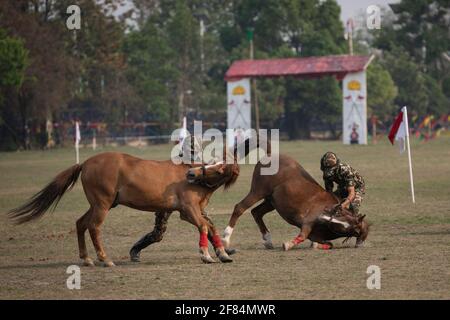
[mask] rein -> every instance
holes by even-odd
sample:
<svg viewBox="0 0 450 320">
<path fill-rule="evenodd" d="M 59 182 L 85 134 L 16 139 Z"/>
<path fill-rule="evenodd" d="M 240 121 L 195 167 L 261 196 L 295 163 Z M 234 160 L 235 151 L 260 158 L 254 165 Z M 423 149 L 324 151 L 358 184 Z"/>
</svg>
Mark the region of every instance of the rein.
<svg viewBox="0 0 450 320">
<path fill-rule="evenodd" d="M 330 231 L 336 235 L 340 236 L 341 237 L 346 237 L 348 238 L 344 240 L 344 242 L 348 240 L 348 239 L 352 237 L 347 235 L 349 234 L 345 233 L 337 232 L 337 231 L 332 229 L 332 227 L 331 227 L 333 223 L 332 224 L 331 219 L 335 216 L 336 212 L 333 212 L 329 215 L 330 219 L 326 225 L 329 230 Z"/>
<path fill-rule="evenodd" d="M 211 189 L 215 189 L 221 186 L 225 181 L 228 177 L 225 176 L 216 183 L 215 184 L 211 184 L 206 181 L 206 167 L 204 164 L 201 166 L 202 174 L 202 180 L 195 182 L 197 184 Z"/>
</svg>

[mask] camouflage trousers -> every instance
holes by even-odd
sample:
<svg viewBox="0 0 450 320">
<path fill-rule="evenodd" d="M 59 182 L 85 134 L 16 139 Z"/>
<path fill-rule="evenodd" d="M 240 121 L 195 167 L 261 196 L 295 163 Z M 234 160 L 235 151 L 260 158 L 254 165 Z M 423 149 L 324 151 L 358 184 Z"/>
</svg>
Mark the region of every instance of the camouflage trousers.
<svg viewBox="0 0 450 320">
<path fill-rule="evenodd" d="M 353 200 L 350 204 L 350 210 L 356 215 L 360 214 L 359 213 L 359 210 L 363 199 L 365 195 L 365 192 L 363 191 L 357 190 L 359 191 L 355 191 L 355 196 Z M 338 190 L 333 193 L 336 195 L 336 196 L 342 199 L 345 199 L 348 195 L 347 191 L 343 192 Z"/>
</svg>

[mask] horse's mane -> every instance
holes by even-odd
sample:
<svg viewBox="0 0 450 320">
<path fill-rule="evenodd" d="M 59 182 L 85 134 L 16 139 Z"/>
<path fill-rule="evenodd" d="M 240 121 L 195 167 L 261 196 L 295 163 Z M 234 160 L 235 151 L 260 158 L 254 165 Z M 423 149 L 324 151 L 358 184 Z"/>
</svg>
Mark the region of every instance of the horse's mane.
<svg viewBox="0 0 450 320">
<path fill-rule="evenodd" d="M 227 179 L 224 185 L 224 190 L 228 189 L 236 182 L 240 172 L 239 166 L 237 162 L 238 161 L 237 156 L 237 150 L 236 146 L 235 146 L 231 148 L 226 148 L 224 145 L 224 157 L 223 161 L 226 162 L 226 160 L 233 159 L 233 164 L 228 164 L 226 167 L 226 174 L 229 175 L 229 179 Z"/>
<path fill-rule="evenodd" d="M 226 170 L 232 171 L 228 174 L 230 174 L 230 178 L 226 181 L 224 185 L 224 189 L 226 190 L 229 188 L 236 182 L 240 172 L 239 167 L 237 164 L 233 164 L 233 165 L 227 167 L 228 169 Z"/>
</svg>

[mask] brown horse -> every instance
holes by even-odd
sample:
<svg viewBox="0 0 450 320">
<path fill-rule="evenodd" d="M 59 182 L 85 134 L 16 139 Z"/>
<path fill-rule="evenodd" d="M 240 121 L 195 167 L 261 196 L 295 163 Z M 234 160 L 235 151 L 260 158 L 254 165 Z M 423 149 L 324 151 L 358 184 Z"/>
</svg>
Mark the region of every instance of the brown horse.
<svg viewBox="0 0 450 320">
<path fill-rule="evenodd" d="M 228 167 L 222 164 L 227 161 L 234 161 L 232 168 L 236 179 L 239 172 L 239 167 L 237 163 L 239 159 L 244 158 L 249 154 L 249 152 L 261 146 L 263 151 L 267 151 L 267 154 L 270 155 L 271 148 L 270 143 L 265 137 L 260 137 L 258 136 L 256 140 L 247 139 L 239 145 L 229 149 L 224 146 L 223 149 L 222 161 L 212 166 L 198 166 L 190 168 L 187 173 L 187 178 L 190 183 L 200 185 L 206 187 L 212 187 L 208 181 L 210 179 L 206 173 L 205 168 L 215 168 L 215 174 L 228 176 L 227 170 L 221 169 Z M 167 223 L 170 216 L 170 212 L 157 212 L 156 216 L 154 229 L 149 233 L 145 235 L 134 245 L 130 251 L 130 256 L 132 261 L 139 261 L 139 257 L 141 250 L 156 242 L 162 241 L 164 234 L 167 229 Z M 233 254 L 237 251 L 235 249 L 224 249 L 229 255 Z M 209 232 L 208 237 L 213 244 L 212 234 Z M 205 213 L 204 218 L 211 222 Z M 191 151 L 194 149 L 191 145 Z"/>
<path fill-rule="evenodd" d="M 269 249 L 273 247 L 270 233 L 263 220 L 263 216 L 272 210 L 276 209 L 283 219 L 295 226 L 301 228 L 300 234 L 294 239 L 283 244 L 284 250 L 288 250 L 307 239 L 317 243 L 317 247 L 323 249 L 330 249 L 332 245 L 329 241 L 341 237 L 357 237 L 357 246 L 361 245 L 368 235 L 369 227 L 363 216 L 355 216 L 349 211 L 341 207 L 337 198 L 323 188 L 293 159 L 285 155 L 280 155 L 279 162 L 279 171 L 274 175 L 261 175 L 261 170 L 263 166 L 260 161 L 255 167 L 250 191 L 246 197 L 236 205 L 227 227 L 224 232 L 223 242 L 225 247 L 229 247 L 231 235 L 239 217 L 249 208 L 261 200 L 265 200 L 251 211 L 253 216 L 261 231 L 265 247 Z"/>
<path fill-rule="evenodd" d="M 166 218 L 174 211 L 179 211 L 182 219 L 196 226 L 200 234 L 200 245 L 201 260 L 206 263 L 214 262 L 208 251 L 208 233 L 220 262 L 231 262 L 232 260 L 225 251 L 216 229 L 209 219 L 202 215 L 213 192 L 223 185 L 226 189 L 235 182 L 239 174 L 239 168 L 237 163 L 227 164 L 220 163 L 201 167 L 203 184 L 195 184 L 189 183 L 186 176 L 192 165 L 182 164 L 175 164 L 171 161 L 161 161 L 143 160 L 126 154 L 111 152 L 97 155 L 90 158 L 82 164 L 73 166 L 57 175 L 55 179 L 23 205 L 9 212 L 10 217 L 14 219 L 19 224 L 39 218 L 51 207 L 55 207 L 66 191 L 72 188 L 81 173 L 81 179 L 84 191 L 91 208 L 76 222 L 79 250 L 79 254 L 84 264 L 90 266 L 94 265 L 93 261 L 88 255 L 85 240 L 85 231 L 88 229 L 99 260 L 106 266 L 114 266 L 113 262 L 107 257 L 102 244 L 100 227 L 104 221 L 110 209 L 120 204 L 139 210 L 156 212 L 156 221 Z M 131 251 L 132 257 L 139 258 L 140 247 L 135 245 Z"/>
</svg>

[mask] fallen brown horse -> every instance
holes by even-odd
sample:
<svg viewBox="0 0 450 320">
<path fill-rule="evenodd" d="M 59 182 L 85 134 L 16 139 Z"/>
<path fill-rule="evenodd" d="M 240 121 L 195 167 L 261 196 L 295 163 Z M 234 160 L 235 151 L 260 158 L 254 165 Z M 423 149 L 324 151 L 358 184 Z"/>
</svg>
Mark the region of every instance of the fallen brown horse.
<svg viewBox="0 0 450 320">
<path fill-rule="evenodd" d="M 237 163 L 226 164 L 220 163 L 201 167 L 202 171 L 202 185 L 188 183 L 186 176 L 191 166 L 186 164 L 174 164 L 171 160 L 161 161 L 143 160 L 126 154 L 111 152 L 97 155 L 90 158 L 80 165 L 75 165 L 62 172 L 43 189 L 34 196 L 25 204 L 9 212 L 10 217 L 20 224 L 39 218 L 51 207 L 55 207 L 66 191 L 73 187 L 80 174 L 84 192 L 91 207 L 87 211 L 76 223 L 80 257 L 85 265 L 94 265 L 93 261 L 88 255 L 85 240 L 85 233 L 88 229 L 99 260 L 106 266 L 115 266 L 107 256 L 102 245 L 100 228 L 110 209 L 120 204 L 139 210 L 156 212 L 157 219 L 166 218 L 173 211 L 180 211 L 180 218 L 196 226 L 200 234 L 200 240 L 199 244 L 202 261 L 206 263 L 214 262 L 208 251 L 208 232 L 218 257 L 223 262 L 231 262 L 231 259 L 225 251 L 216 229 L 209 219 L 202 215 L 213 192 L 223 185 L 226 189 L 234 183 L 240 173 Z M 131 251 L 138 259 L 139 248 L 135 246 Z"/>
<path fill-rule="evenodd" d="M 319 185 L 295 160 L 285 155 L 279 155 L 279 172 L 274 175 L 261 175 L 261 169 L 263 165 L 259 162 L 255 167 L 250 191 L 246 197 L 236 205 L 222 240 L 225 247 L 229 247 L 231 235 L 239 217 L 248 209 L 260 201 L 265 200 L 251 211 L 253 216 L 260 229 L 266 248 L 273 248 L 271 235 L 263 220 L 263 216 L 273 210 L 277 210 L 281 217 L 290 224 L 301 228 L 300 234 L 294 239 L 283 244 L 284 250 L 288 250 L 307 239 L 317 243 L 317 248 L 328 249 L 332 248 L 331 240 L 343 237 L 357 237 L 357 246 L 361 245 L 368 235 L 369 227 L 363 216 L 355 216 L 347 210 L 340 207 L 338 199 Z"/>
</svg>

